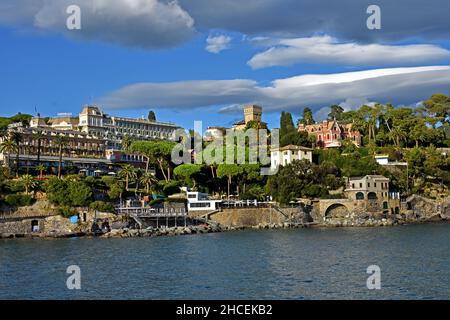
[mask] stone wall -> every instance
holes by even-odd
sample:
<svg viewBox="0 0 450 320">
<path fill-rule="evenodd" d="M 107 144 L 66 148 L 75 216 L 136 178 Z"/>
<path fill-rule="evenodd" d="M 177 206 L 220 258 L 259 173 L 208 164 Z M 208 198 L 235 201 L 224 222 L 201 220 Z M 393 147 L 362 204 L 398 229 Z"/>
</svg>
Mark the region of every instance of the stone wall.
<svg viewBox="0 0 450 320">
<path fill-rule="evenodd" d="M 33 221 L 37 221 L 40 230 L 44 229 L 44 220 L 42 219 L 27 219 L 23 220 L 15 221 L 1 222 L 0 225 L 0 234 L 27 234 L 32 232 L 32 223 Z"/>
<path fill-rule="evenodd" d="M 224 226 L 243 227 L 249 227 L 267 224 L 277 224 L 286 222 L 289 219 L 285 216 L 292 218 L 297 217 L 301 218 L 304 216 L 300 213 L 298 208 L 283 208 L 279 209 L 284 213 L 284 215 L 275 209 L 273 208 L 225 208 L 220 211 L 210 215 L 209 219 Z M 196 217 L 206 214 L 203 212 L 198 212 L 190 212 L 190 216 Z"/>
</svg>

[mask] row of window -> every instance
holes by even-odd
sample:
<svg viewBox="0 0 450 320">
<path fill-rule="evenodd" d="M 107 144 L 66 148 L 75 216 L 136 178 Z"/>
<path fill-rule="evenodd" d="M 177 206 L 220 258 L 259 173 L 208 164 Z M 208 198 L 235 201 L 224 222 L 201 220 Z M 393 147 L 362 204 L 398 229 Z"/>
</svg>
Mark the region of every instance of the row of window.
<svg viewBox="0 0 450 320">
<path fill-rule="evenodd" d="M 381 184 L 381 188 L 384 189 L 388 189 L 388 183 L 382 182 Z M 369 188 L 371 187 L 371 183 L 369 182 L 367 182 L 367 187 Z M 363 188 L 363 183 L 359 183 L 359 188 Z M 355 183 L 352 183 L 352 189 L 355 189 Z M 373 185 L 376 189 L 377 186 L 377 184 L 375 181 Z"/>
</svg>

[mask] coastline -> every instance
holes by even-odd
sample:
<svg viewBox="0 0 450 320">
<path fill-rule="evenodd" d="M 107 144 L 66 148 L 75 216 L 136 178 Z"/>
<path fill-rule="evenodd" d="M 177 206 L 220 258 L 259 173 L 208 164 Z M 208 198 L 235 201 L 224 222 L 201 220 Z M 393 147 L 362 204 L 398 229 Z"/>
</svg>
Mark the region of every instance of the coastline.
<svg viewBox="0 0 450 320">
<path fill-rule="evenodd" d="M 56 239 L 79 238 L 83 237 L 88 238 L 110 239 L 111 238 L 140 238 L 171 237 L 176 236 L 228 232 L 250 230 L 283 230 L 307 228 L 319 229 L 354 228 L 370 228 L 428 224 L 442 224 L 450 222 L 449 218 L 440 220 L 412 221 L 405 221 L 401 222 L 397 221 L 393 222 L 381 220 L 364 224 L 353 224 L 355 225 L 342 224 L 338 225 L 334 224 L 320 223 L 307 225 L 296 223 L 284 223 L 262 224 L 254 226 L 238 226 L 206 225 L 179 227 L 135 229 L 127 228 L 113 229 L 109 232 L 104 233 L 82 232 L 77 232 L 61 233 L 57 232 L 43 233 L 29 233 L 23 234 L 1 233 L 0 239 Z"/>
</svg>

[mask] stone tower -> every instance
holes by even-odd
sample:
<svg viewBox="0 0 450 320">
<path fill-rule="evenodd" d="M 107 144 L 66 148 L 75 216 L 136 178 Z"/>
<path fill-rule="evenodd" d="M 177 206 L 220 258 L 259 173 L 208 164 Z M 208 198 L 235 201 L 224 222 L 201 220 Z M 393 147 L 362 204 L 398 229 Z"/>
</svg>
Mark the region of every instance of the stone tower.
<svg viewBox="0 0 450 320">
<path fill-rule="evenodd" d="M 251 121 L 254 121 L 261 122 L 262 112 L 262 107 L 255 105 L 249 105 L 244 107 L 244 111 L 245 121 L 246 124 Z"/>
</svg>

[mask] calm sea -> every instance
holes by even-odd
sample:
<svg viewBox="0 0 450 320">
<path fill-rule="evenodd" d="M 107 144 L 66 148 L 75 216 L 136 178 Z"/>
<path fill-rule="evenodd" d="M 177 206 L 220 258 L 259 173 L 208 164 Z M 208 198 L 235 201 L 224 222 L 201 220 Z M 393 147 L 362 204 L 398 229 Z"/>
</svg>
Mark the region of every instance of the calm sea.
<svg viewBox="0 0 450 320">
<path fill-rule="evenodd" d="M 243 299 L 450 299 L 450 223 L 377 228 L 352 228 L 245 231 L 172 237 L 124 239 L 90 239 L 86 238 L 55 240 L 0 240 L 0 299 Z M 369 265 L 378 265 L 381 270 L 381 290 L 367 290 L 366 281 L 369 276 L 366 272 Z M 67 267 L 71 265 L 78 265 L 81 271 L 81 290 L 67 290 Z"/>
</svg>

